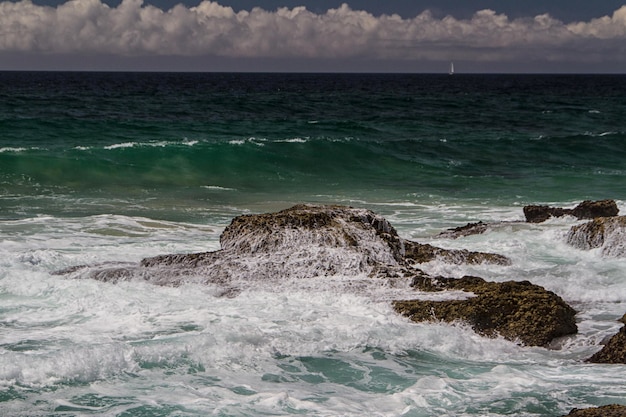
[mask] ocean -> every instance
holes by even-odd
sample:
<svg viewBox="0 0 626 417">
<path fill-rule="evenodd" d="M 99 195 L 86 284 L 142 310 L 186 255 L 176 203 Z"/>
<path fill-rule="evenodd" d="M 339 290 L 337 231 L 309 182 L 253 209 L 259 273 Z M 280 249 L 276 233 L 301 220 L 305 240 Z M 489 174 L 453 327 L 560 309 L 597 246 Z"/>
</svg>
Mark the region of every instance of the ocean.
<svg viewBox="0 0 626 417">
<path fill-rule="evenodd" d="M 570 226 L 582 222 L 566 216 L 538 224 L 525 223 L 522 208 L 532 203 L 571 208 L 583 200 L 615 199 L 622 215 L 626 213 L 626 75 L 316 74 L 0 72 L 0 416 L 294 416 L 562 416 L 574 408 L 626 403 L 626 367 L 585 363 L 622 324 L 616 321 L 626 312 L 626 259 L 573 248 L 565 242 Z M 278 285 L 274 281 L 243 288 L 235 297 L 223 297 L 209 285 L 158 286 L 139 280 L 109 283 L 57 275 L 53 272 L 76 265 L 137 261 L 162 254 L 219 250 L 219 235 L 236 215 L 277 211 L 299 203 L 338 204 L 370 209 L 388 219 L 402 237 L 443 247 L 496 252 L 511 258 L 511 265 L 451 265 L 436 261 L 421 266 L 426 273 L 451 277 L 475 274 L 491 281 L 528 280 L 560 295 L 577 311 L 578 334 L 560 341 L 550 348 L 526 347 L 504 339 L 480 337 L 465 324 L 414 323 L 392 311 L 391 301 L 399 295 L 373 285 L 357 293 L 341 282 L 364 277 L 319 277 Z M 455 239 L 437 237 L 443 230 L 479 221 L 498 225 L 487 233 Z"/>
</svg>

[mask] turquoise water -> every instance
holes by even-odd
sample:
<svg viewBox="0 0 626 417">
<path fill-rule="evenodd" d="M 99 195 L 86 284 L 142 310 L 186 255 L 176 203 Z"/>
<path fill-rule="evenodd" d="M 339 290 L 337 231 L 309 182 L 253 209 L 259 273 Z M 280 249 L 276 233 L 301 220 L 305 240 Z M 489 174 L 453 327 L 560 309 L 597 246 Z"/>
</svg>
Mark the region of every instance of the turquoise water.
<svg viewBox="0 0 626 417">
<path fill-rule="evenodd" d="M 433 237 L 442 230 L 480 220 L 488 222 L 522 220 L 525 204 L 547 204 L 570 207 L 585 199 L 615 198 L 623 214 L 626 206 L 626 77 L 617 75 L 452 75 L 59 73 L 0 72 L 0 414 L 24 416 L 106 415 L 111 416 L 256 416 L 261 415 L 370 416 L 559 416 L 572 408 L 626 402 L 626 370 L 583 363 L 599 346 L 600 341 L 620 328 L 615 320 L 626 312 L 626 261 L 568 248 L 564 238 L 574 219 L 558 219 L 542 225 L 519 224 L 455 241 Z M 133 281 L 116 285 L 60 277 L 49 273 L 72 265 L 139 260 L 156 254 L 218 250 L 220 233 L 235 215 L 279 210 L 300 202 L 337 203 L 372 209 L 389 219 L 403 237 L 441 246 L 500 252 L 514 260 L 510 267 L 457 266 L 434 262 L 423 267 L 428 273 L 458 276 L 470 273 L 494 280 L 527 279 L 559 294 L 578 310 L 579 335 L 561 342 L 560 349 L 526 348 L 504 340 L 483 339 L 462 325 L 414 324 L 392 312 L 389 294 L 380 289 L 354 294 L 338 283 L 355 277 L 286 284 L 278 290 L 271 284 L 243 291 L 235 298 L 219 297 L 214 288 L 189 285 L 170 289 Z"/>
<path fill-rule="evenodd" d="M 26 208 L 19 201 L 38 206 L 32 199 L 64 195 L 71 204 L 85 213 L 111 213 L 110 208 L 92 204 L 99 198 L 125 200 L 119 209 L 128 212 L 127 202 L 152 200 L 155 207 L 161 204 L 244 204 L 258 201 L 319 199 L 318 195 L 355 199 L 403 200 L 408 195 L 494 199 L 507 204 L 594 198 L 623 198 L 622 182 L 625 156 L 624 101 L 625 78 L 621 76 L 510 76 L 364 75 L 2 73 L 0 113 L 0 182 L 4 202 L 0 218 L 51 213 L 47 207 L 39 211 Z M 168 218 L 167 208 L 158 217 Z M 64 205 L 53 214 L 68 210 Z"/>
</svg>

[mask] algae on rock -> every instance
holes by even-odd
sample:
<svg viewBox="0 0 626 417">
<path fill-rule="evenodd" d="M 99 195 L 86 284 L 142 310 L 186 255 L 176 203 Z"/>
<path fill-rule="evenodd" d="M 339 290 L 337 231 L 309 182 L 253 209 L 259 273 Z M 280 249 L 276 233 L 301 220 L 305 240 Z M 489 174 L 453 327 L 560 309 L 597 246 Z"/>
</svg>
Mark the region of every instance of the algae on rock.
<svg viewBox="0 0 626 417">
<path fill-rule="evenodd" d="M 416 289 L 423 291 L 460 290 L 471 292 L 476 296 L 461 300 L 431 301 L 413 300 L 393 302 L 395 310 L 416 322 L 429 321 L 457 322 L 467 322 L 477 333 L 491 337 L 501 336 L 512 341 L 519 341 L 522 345 L 546 346 L 555 338 L 577 333 L 575 318 L 576 311 L 555 294 L 527 281 L 488 282 L 481 278 L 468 276 L 459 279 L 421 276 L 416 278 L 413 284 Z"/>
<path fill-rule="evenodd" d="M 626 417 L 626 405 L 611 404 L 603 406 L 583 409 L 574 409 L 570 411 L 570 413 L 563 417 Z"/>
</svg>

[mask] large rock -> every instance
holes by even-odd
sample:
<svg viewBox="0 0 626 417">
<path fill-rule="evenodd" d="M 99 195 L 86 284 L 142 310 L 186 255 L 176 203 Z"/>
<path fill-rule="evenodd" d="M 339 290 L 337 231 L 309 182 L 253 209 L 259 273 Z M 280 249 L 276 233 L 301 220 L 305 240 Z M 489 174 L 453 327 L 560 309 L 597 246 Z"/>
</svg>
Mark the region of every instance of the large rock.
<svg viewBox="0 0 626 417">
<path fill-rule="evenodd" d="M 138 277 L 161 285 L 177 285 L 183 282 L 195 282 L 225 284 L 235 281 L 295 279 L 337 275 L 383 277 L 401 277 L 414 274 L 417 270 L 413 265 L 438 259 L 445 262 L 462 263 L 489 263 L 508 264 L 510 260 L 500 255 L 462 250 L 447 250 L 402 239 L 387 220 L 369 210 L 333 205 L 297 205 L 288 209 L 273 213 L 237 216 L 225 229 L 220 238 L 221 250 L 201 253 L 163 255 L 144 259 L 137 265 L 116 265 L 95 267 L 78 267 L 64 272 L 81 274 L 104 281 L 116 281 Z"/>
<path fill-rule="evenodd" d="M 588 359 L 588 362 L 597 363 L 626 364 L 626 326 L 623 326 L 618 333 L 613 336 L 609 340 L 601 350 Z M 626 313 L 620 320 L 622 323 L 626 324 Z"/>
<path fill-rule="evenodd" d="M 223 250 L 235 250 L 240 253 L 254 253 L 260 249 L 272 252 L 281 251 L 290 252 L 294 250 L 294 242 L 298 245 L 311 244 L 326 247 L 345 248 L 359 252 L 365 251 L 367 257 L 381 263 L 390 265 L 410 263 L 423 263 L 435 260 L 458 264 L 463 263 L 478 264 L 482 263 L 509 264 L 509 258 L 496 254 L 464 250 L 444 249 L 400 238 L 393 226 L 384 218 L 368 210 L 341 206 L 297 205 L 291 208 L 275 213 L 241 216 L 234 219 L 224 231 L 220 239 Z M 388 254 L 380 258 L 380 253 L 390 251 L 391 259 Z M 312 234 L 313 238 L 302 238 Z"/>
<path fill-rule="evenodd" d="M 458 321 L 466 322 L 479 334 L 492 337 L 501 336 L 509 340 L 518 342 L 524 345 L 546 346 L 555 338 L 576 333 L 575 310 L 568 305 L 557 295 L 527 281 L 518 282 L 512 281 L 499 283 L 486 281 L 481 278 L 467 276 L 460 279 L 419 276 L 412 283 L 416 289 L 423 291 L 460 290 L 472 292 L 475 296 L 462 300 L 432 301 L 417 300 L 399 301 L 394 302 L 395 310 L 416 322 L 429 321 L 453 322 Z"/>
<path fill-rule="evenodd" d="M 590 408 L 584 409 L 574 409 L 566 416 L 571 417 L 626 417 L 626 405 L 621 405 L 613 404 L 599 407 Z"/>
<path fill-rule="evenodd" d="M 542 205 L 531 205 L 523 207 L 523 211 L 527 222 L 535 223 L 539 223 L 547 220 L 551 217 L 560 217 L 566 215 L 570 215 L 580 219 L 592 219 L 598 217 L 606 217 L 617 216 L 619 212 L 617 205 L 614 200 L 603 200 L 595 201 L 585 200 L 572 209 L 559 208 Z"/>
<path fill-rule="evenodd" d="M 587 250 L 601 247 L 603 256 L 626 256 L 626 216 L 618 216 L 616 217 L 601 217 L 580 225 L 576 225 L 571 228 L 568 234 L 567 239 L 568 244 L 581 249 Z"/>
</svg>

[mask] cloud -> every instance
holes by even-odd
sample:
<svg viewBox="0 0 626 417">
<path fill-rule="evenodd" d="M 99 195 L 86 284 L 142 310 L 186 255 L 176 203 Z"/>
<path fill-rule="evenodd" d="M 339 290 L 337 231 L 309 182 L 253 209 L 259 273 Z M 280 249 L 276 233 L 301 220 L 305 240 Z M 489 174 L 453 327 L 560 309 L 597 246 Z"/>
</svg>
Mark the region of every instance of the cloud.
<svg viewBox="0 0 626 417">
<path fill-rule="evenodd" d="M 0 52 L 21 52 L 51 54 L 100 54 L 124 56 L 210 56 L 261 58 L 351 58 L 413 60 L 467 59 L 477 61 L 535 59 L 564 59 L 584 52 L 594 59 L 613 59 L 626 60 L 626 5 L 611 15 L 589 21 L 566 24 L 547 15 L 516 19 L 488 10 L 477 11 L 470 19 L 459 19 L 449 16 L 439 19 L 426 11 L 411 19 L 404 19 L 397 15 L 375 16 L 365 11 L 353 10 L 346 4 L 318 15 L 303 7 L 285 8 L 269 11 L 258 8 L 239 12 L 211 1 L 204 1 L 193 7 L 178 5 L 166 11 L 137 0 L 124 0 L 114 9 L 98 0 L 71 0 L 57 7 L 39 6 L 28 0 L 17 2 L 0 2 Z"/>
</svg>

